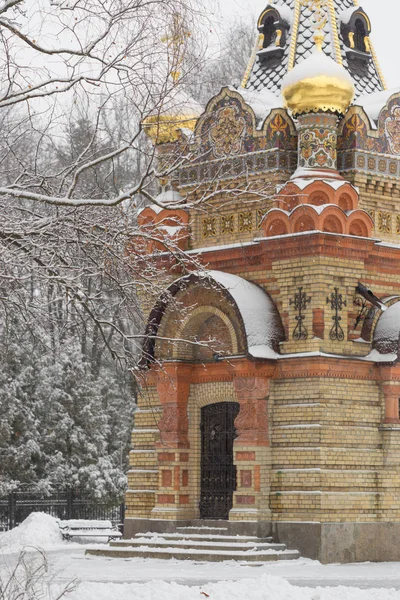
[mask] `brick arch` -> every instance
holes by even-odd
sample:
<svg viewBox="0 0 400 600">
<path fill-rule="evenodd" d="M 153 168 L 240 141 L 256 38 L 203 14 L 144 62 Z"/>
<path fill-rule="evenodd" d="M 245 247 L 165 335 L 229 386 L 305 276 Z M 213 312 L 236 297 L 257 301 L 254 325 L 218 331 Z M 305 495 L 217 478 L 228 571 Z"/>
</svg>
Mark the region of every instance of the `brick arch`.
<svg viewBox="0 0 400 600">
<path fill-rule="evenodd" d="M 344 228 L 342 223 L 340 219 L 335 215 L 330 215 L 323 217 L 322 224 L 322 231 L 330 233 L 336 233 L 340 234 L 344 233 Z"/>
<path fill-rule="evenodd" d="M 222 310 L 214 306 L 199 306 L 190 312 L 177 329 L 175 336 L 177 339 L 188 340 L 195 340 L 206 343 L 207 347 L 188 344 L 176 344 L 173 348 L 172 358 L 194 361 L 201 360 L 214 360 L 214 355 L 233 355 L 238 354 L 240 345 L 236 329 L 231 320 Z M 211 341 L 209 336 L 213 336 L 215 332 L 216 342 Z M 184 346 L 184 352 L 182 352 L 182 346 Z"/>
<path fill-rule="evenodd" d="M 354 210 L 349 216 L 347 222 L 347 230 L 346 232 L 350 235 L 361 237 L 371 237 L 373 228 L 373 222 L 371 217 L 365 211 L 359 210 Z"/>
<path fill-rule="evenodd" d="M 304 203 L 319 206 L 325 204 L 335 204 L 335 190 L 327 183 L 323 181 L 314 181 L 308 185 L 303 189 Z"/>
<path fill-rule="evenodd" d="M 358 205 L 359 198 L 358 193 L 354 187 L 350 183 L 346 183 L 336 190 L 335 197 L 335 203 L 344 211 L 349 211 L 357 209 Z"/>
<path fill-rule="evenodd" d="M 291 211 L 297 206 L 302 203 L 301 200 L 303 194 L 299 187 L 295 183 L 290 182 L 282 188 L 277 196 L 275 201 L 276 207 L 285 211 Z"/>
<path fill-rule="evenodd" d="M 369 237 L 368 234 L 368 229 L 365 223 L 360 219 L 355 219 L 349 226 L 349 235 L 351 235 L 361 237 Z"/>
<path fill-rule="evenodd" d="M 331 203 L 330 202 L 330 196 L 325 192 L 327 191 L 319 190 L 312 193 L 311 193 L 307 201 L 307 203 L 312 205 L 319 206 L 323 205 Z"/>
<path fill-rule="evenodd" d="M 352 198 L 347 192 L 340 194 L 338 200 L 338 206 L 344 211 L 349 211 L 354 209 L 353 202 Z"/>
<path fill-rule="evenodd" d="M 305 231 L 312 231 L 318 229 L 318 215 L 312 207 L 306 206 L 301 206 L 291 214 L 291 233 L 297 233 Z"/>
<path fill-rule="evenodd" d="M 227 355 L 244 354 L 247 348 L 245 331 L 242 319 L 236 305 L 224 290 L 217 288 L 211 284 L 194 283 L 178 290 L 174 298 L 161 317 L 158 332 L 158 339 L 155 345 L 154 352 L 155 357 L 159 359 L 180 360 L 191 362 L 198 360 L 214 360 L 214 354 L 223 354 Z M 201 333 L 206 335 L 205 322 L 212 317 L 216 317 L 214 323 L 217 327 L 217 333 L 221 334 L 223 339 L 222 343 L 210 344 L 209 348 L 205 348 L 203 353 L 195 353 L 196 343 Z"/>
<path fill-rule="evenodd" d="M 278 209 L 272 209 L 267 215 L 264 221 L 262 226 L 264 233 L 268 237 L 289 234 L 290 232 L 290 224 L 288 215 L 284 212 Z"/>
<path fill-rule="evenodd" d="M 325 208 L 320 216 L 321 230 L 325 232 L 341 234 L 345 233 L 346 229 L 346 216 L 340 208 L 335 205 L 333 205 Z"/>
</svg>

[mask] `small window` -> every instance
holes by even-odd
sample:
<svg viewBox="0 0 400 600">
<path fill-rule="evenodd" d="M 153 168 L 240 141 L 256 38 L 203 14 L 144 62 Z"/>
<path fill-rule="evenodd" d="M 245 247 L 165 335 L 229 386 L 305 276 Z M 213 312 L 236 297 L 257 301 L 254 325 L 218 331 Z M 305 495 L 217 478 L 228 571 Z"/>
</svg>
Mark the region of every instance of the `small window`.
<svg viewBox="0 0 400 600">
<path fill-rule="evenodd" d="M 363 20 L 359 18 L 355 21 L 354 39 L 355 49 L 362 52 L 367 52 L 365 41 L 367 34 L 366 28 Z"/>
<path fill-rule="evenodd" d="M 265 20 L 264 25 L 264 30 L 263 28 L 264 37 L 263 48 L 267 48 L 272 45 L 275 41 L 276 35 L 275 20 L 273 16 L 270 16 Z"/>
</svg>

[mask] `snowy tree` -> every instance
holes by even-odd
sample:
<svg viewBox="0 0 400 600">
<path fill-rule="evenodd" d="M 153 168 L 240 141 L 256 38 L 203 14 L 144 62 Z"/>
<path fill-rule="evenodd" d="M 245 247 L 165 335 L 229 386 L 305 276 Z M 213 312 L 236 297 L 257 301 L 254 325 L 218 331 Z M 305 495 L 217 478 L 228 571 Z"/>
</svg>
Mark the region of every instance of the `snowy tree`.
<svg viewBox="0 0 400 600">
<path fill-rule="evenodd" d="M 46 492 L 54 491 L 57 487 L 79 489 L 94 497 L 115 501 L 121 497 L 125 484 L 126 459 L 134 405 L 134 400 L 129 382 L 118 376 L 112 366 L 103 365 L 100 374 L 93 375 L 92 365 L 82 355 L 79 340 L 69 337 L 65 338 L 55 358 L 47 340 L 36 340 L 30 332 L 23 331 L 21 324 L 15 319 L 12 324 L 12 332 L 4 333 L 0 339 L 1 354 L 4 358 L 0 378 L 1 409 L 0 414 L 0 493 L 5 493 L 22 485 Z"/>
</svg>

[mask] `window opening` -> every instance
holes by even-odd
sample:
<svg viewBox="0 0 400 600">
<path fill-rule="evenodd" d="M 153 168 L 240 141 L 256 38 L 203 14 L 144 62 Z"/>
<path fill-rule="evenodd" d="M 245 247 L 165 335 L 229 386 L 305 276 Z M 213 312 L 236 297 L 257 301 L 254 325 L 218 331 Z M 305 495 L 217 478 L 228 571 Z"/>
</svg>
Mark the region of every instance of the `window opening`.
<svg viewBox="0 0 400 600">
<path fill-rule="evenodd" d="M 355 22 L 355 30 L 354 41 L 356 49 L 362 52 L 366 52 L 365 40 L 367 33 L 364 23 L 362 19 L 357 19 Z"/>
</svg>

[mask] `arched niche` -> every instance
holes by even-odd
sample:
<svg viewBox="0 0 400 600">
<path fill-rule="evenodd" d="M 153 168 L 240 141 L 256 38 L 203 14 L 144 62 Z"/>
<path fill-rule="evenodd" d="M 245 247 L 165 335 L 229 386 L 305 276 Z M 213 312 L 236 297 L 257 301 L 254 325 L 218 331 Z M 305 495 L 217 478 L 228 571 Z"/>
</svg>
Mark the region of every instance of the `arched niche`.
<svg viewBox="0 0 400 600">
<path fill-rule="evenodd" d="M 146 329 L 141 366 L 149 366 L 153 361 L 180 360 L 191 362 L 205 362 L 233 355 L 252 355 L 253 350 L 258 355 L 264 348 L 279 352 L 279 343 L 286 338 L 278 310 L 269 295 L 260 287 L 240 277 L 217 271 L 209 271 L 208 274 L 193 273 L 174 282 L 156 304 L 150 314 Z"/>
</svg>

